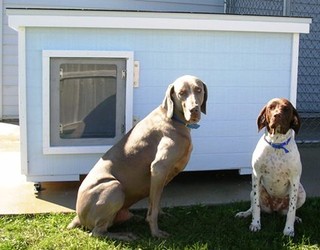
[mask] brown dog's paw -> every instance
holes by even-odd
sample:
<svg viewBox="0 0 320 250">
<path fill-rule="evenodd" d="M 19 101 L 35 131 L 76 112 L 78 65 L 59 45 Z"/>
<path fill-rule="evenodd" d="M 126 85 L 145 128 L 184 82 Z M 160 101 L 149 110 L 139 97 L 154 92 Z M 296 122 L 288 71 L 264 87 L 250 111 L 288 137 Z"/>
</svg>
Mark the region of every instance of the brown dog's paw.
<svg viewBox="0 0 320 250">
<path fill-rule="evenodd" d="M 296 216 L 295 218 L 295 222 L 298 223 L 302 223 L 302 219 L 300 217 Z"/>
</svg>

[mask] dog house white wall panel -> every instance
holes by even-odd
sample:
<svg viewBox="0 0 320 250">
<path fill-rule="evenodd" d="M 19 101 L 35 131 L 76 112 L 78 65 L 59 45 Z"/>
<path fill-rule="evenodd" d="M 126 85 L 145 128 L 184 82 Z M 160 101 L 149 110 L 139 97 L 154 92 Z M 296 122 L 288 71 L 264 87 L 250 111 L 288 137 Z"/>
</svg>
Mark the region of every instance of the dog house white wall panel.
<svg viewBox="0 0 320 250">
<path fill-rule="evenodd" d="M 44 16 L 43 23 L 38 20 L 40 13 L 27 15 L 29 11 L 11 10 L 9 20 L 13 28 L 20 29 L 20 52 L 26 59 L 21 72 L 25 72 L 25 89 L 21 101 L 25 106 L 25 118 L 22 114 L 22 146 L 24 172 L 30 181 L 73 180 L 78 178 L 79 174 L 86 174 L 103 153 L 50 154 L 43 154 L 43 67 L 43 51 L 131 51 L 134 55 L 134 60 L 140 62 L 139 77 L 139 87 L 133 89 L 132 106 L 132 118 L 141 119 L 161 103 L 168 85 L 179 76 L 186 74 L 196 75 L 206 82 L 209 94 L 207 106 L 207 115 L 203 115 L 199 130 L 191 130 L 194 147 L 192 155 L 186 169 L 187 171 L 233 169 L 240 169 L 244 172 L 250 168 L 251 154 L 260 135 L 257 133 L 256 118 L 263 105 L 271 98 L 278 96 L 286 97 L 295 103 L 297 59 L 299 32 L 308 32 L 310 19 L 251 17 L 237 17 L 236 21 L 230 16 L 170 14 L 171 19 L 164 13 L 153 13 L 152 16 L 147 16 L 142 24 L 135 20 L 137 27 L 128 22 L 128 28 L 120 27 L 112 28 L 110 23 L 97 23 L 98 28 L 92 23 L 87 28 L 88 22 L 56 24 L 57 17 L 51 17 L 53 24 Z M 107 17 L 109 21 L 117 14 L 108 12 L 102 14 L 97 11 L 96 15 L 101 14 L 99 21 Z M 85 17 L 87 12 L 81 12 L 81 15 L 76 16 L 79 22 Z M 129 17 L 139 18 L 139 13 L 128 13 Z M 203 26 L 197 26 L 202 19 L 206 21 Z M 231 20 L 234 24 L 241 23 L 241 25 L 230 26 Z M 218 20 L 221 26 L 212 25 Z M 247 19 L 247 26 L 240 22 Z M 190 28 L 190 19 L 195 27 Z M 126 17 L 127 13 L 120 13 Z M 284 26 L 285 21 L 290 23 Z M 94 16 L 90 11 L 89 16 Z"/>
</svg>

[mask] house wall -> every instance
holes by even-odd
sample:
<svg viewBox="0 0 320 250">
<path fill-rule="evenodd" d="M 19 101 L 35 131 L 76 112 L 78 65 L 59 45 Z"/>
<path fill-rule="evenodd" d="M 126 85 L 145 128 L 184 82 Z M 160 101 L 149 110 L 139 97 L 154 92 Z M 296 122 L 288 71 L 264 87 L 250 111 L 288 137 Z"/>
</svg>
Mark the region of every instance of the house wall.
<svg viewBox="0 0 320 250">
<path fill-rule="evenodd" d="M 3 20 L 3 11 L 4 11 L 2 7 L 3 6 L 3 2 L 4 1 L 0 0 L 0 4 L 1 8 L 0 9 L 0 119 L 2 116 L 2 85 L 3 81 L 2 72 L 2 66 L 3 56 L 2 52 L 3 48 L 2 49 L 3 39 L 3 24 L 2 26 Z"/>
<path fill-rule="evenodd" d="M 276 96 L 288 97 L 295 105 L 296 99 L 299 33 L 308 33 L 311 19 L 301 18 L 266 17 L 200 14 L 98 11 L 81 11 L 42 9 L 35 10 L 17 8 L 8 10 L 10 27 L 19 31 L 19 71 L 21 112 L 21 147 L 22 169 L 29 181 L 45 181 L 74 180 L 79 178 L 79 174 L 86 174 L 103 153 L 95 151 L 83 151 L 81 147 L 75 147 L 73 152 L 44 152 L 44 140 L 47 126 L 44 122 L 49 113 L 45 83 L 48 76 L 44 75 L 44 52 L 65 51 L 94 54 L 118 51 L 130 54 L 130 63 L 127 67 L 133 66 L 133 61 L 140 61 L 139 87 L 132 88 L 134 76 L 132 67 L 127 77 L 130 95 L 126 95 L 127 107 L 130 113 L 126 113 L 126 125 L 131 123 L 133 118 L 141 119 L 161 103 L 168 85 L 178 77 L 185 74 L 196 75 L 207 84 L 208 90 L 207 115 L 203 115 L 200 129 L 191 131 L 194 149 L 186 170 L 191 171 L 202 170 L 241 169 L 240 173 L 250 173 L 251 155 L 259 136 L 264 132 L 257 133 L 256 118 L 262 108 L 268 100 Z M 112 145 L 106 145 L 106 149 Z"/>
<path fill-rule="evenodd" d="M 1 0 L 0 3 L 4 14 L 6 8 L 11 7 L 36 8 L 79 8 L 100 9 L 123 10 L 135 10 L 158 11 L 170 11 L 193 12 L 206 12 L 223 13 L 224 9 L 224 0 L 200 0 L 196 1 L 190 0 L 166 0 L 168 1 L 158 0 L 145 1 L 141 0 L 117 0 L 111 1 L 93 0 L 89 1 L 85 0 L 80 0 L 76 1 L 72 0 L 67 1 L 37 0 Z M 5 14 L 0 16 L 3 22 L 2 29 L 2 56 L 0 66 L 2 70 L 2 81 L 0 81 L 0 120 L 2 119 L 19 118 L 18 95 L 18 41 L 17 32 L 8 27 L 8 19 Z"/>
<path fill-rule="evenodd" d="M 0 95 L 0 101 L 2 111 L 0 114 L 0 119 L 18 118 L 19 113 L 18 102 L 18 39 L 17 32 L 13 30 L 8 27 L 8 19 L 5 13 L 6 0 L 4 0 L 1 6 L 3 11 L 3 15 L 1 15 L 2 27 L 2 41 L 1 45 L 2 51 L 1 65 L 2 71 L 2 80 L 0 83 L 2 91 L 2 95 Z"/>
<path fill-rule="evenodd" d="M 42 50 L 75 50 L 134 51 L 134 60 L 140 61 L 140 84 L 138 88 L 134 88 L 133 105 L 133 115 L 141 119 L 161 103 L 168 85 L 179 76 L 186 74 L 196 75 L 207 83 L 209 95 L 207 106 L 207 115 L 203 115 L 199 130 L 191 130 L 194 148 L 191 158 L 186 170 L 209 170 L 249 168 L 251 155 L 260 134 L 257 133 L 256 118 L 260 110 L 267 101 L 276 95 L 290 98 L 291 90 L 292 34 L 240 32 L 167 30 L 88 29 L 80 28 L 26 28 L 27 106 L 28 176 L 31 180 L 39 175 L 52 176 L 70 176 L 88 172 L 102 154 L 52 155 L 44 155 L 42 141 Z M 88 37 L 94 37 L 94 42 L 88 42 Z"/>
</svg>

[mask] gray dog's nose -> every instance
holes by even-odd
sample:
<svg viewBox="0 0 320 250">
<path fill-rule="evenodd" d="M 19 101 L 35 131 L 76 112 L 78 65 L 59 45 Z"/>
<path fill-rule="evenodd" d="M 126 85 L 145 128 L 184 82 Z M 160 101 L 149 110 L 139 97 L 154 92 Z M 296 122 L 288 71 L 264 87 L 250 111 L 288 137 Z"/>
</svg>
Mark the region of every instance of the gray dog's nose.
<svg viewBox="0 0 320 250">
<path fill-rule="evenodd" d="M 199 110 L 200 110 L 198 105 L 196 106 L 190 110 L 191 114 L 199 112 Z"/>
</svg>

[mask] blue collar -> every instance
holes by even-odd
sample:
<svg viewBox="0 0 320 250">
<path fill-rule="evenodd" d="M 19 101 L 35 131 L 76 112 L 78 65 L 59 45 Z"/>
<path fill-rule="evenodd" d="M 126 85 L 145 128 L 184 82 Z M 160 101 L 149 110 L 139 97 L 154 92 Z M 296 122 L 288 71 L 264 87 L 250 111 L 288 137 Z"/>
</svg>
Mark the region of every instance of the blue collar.
<svg viewBox="0 0 320 250">
<path fill-rule="evenodd" d="M 196 124 L 187 124 L 179 118 L 174 114 L 173 113 L 172 119 L 184 125 L 186 125 L 184 126 L 190 129 L 197 129 L 201 126 L 200 125 Z"/>
<path fill-rule="evenodd" d="M 289 143 L 291 139 L 291 137 L 288 138 L 285 142 L 279 143 L 275 143 L 269 142 L 266 138 L 266 136 L 264 136 L 264 140 L 272 147 L 276 149 L 283 149 L 285 153 L 289 153 L 289 150 L 284 147 L 287 146 Z"/>
</svg>

